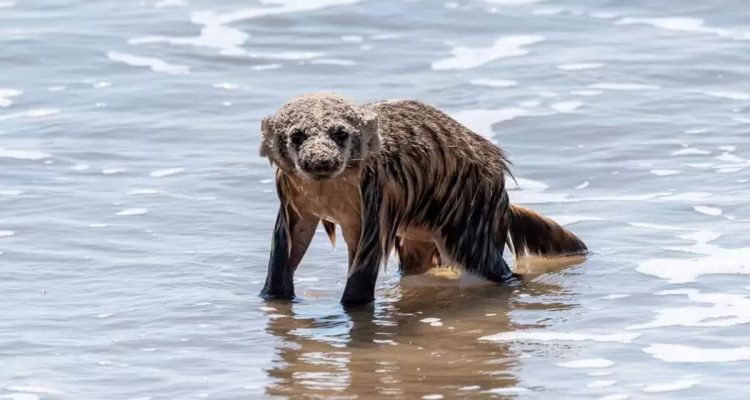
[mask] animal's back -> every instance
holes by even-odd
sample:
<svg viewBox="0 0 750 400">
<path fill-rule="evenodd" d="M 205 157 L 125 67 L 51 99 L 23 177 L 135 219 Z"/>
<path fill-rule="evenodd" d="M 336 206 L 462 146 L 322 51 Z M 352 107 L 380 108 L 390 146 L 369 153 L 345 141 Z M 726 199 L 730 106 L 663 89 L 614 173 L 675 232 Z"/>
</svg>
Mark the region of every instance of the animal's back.
<svg viewBox="0 0 750 400">
<path fill-rule="evenodd" d="M 450 174 L 451 170 L 460 169 L 474 169 L 489 179 L 499 180 L 501 186 L 508 169 L 508 161 L 503 151 L 483 137 L 473 132 L 443 112 L 433 107 L 414 100 L 389 100 L 365 105 L 378 115 L 378 132 L 380 136 L 382 157 L 386 160 L 406 158 L 430 172 Z"/>
</svg>

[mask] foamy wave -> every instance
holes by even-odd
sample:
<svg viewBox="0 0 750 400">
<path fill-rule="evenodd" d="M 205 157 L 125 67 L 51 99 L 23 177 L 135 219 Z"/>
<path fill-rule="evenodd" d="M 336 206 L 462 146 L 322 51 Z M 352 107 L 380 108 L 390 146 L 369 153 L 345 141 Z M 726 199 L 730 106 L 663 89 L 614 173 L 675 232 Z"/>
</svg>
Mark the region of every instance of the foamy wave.
<svg viewBox="0 0 750 400">
<path fill-rule="evenodd" d="M 594 89 L 609 90 L 626 91 L 649 90 L 660 90 L 661 88 L 655 85 L 641 84 L 630 83 L 626 83 L 604 82 L 606 83 L 601 83 L 589 85 L 590 88 Z"/>
<path fill-rule="evenodd" d="M 345 66 L 352 66 L 356 65 L 356 62 L 352 60 L 340 59 L 325 59 L 321 58 L 319 59 L 314 59 L 310 61 L 310 64 L 317 65 L 324 65 Z"/>
<path fill-rule="evenodd" d="M 603 63 L 570 63 L 568 64 L 562 64 L 557 66 L 557 68 L 562 70 L 569 71 L 575 71 L 595 69 L 601 68 L 606 65 Z"/>
<path fill-rule="evenodd" d="M 577 101 L 567 101 L 565 102 L 557 102 L 550 105 L 550 108 L 561 113 L 571 113 L 583 106 L 583 102 Z"/>
<path fill-rule="evenodd" d="M 653 169 L 650 171 L 653 175 L 660 176 L 670 176 L 677 175 L 682 173 L 683 172 L 679 170 L 665 169 Z"/>
<path fill-rule="evenodd" d="M 56 389 L 39 386 L 25 385 L 17 385 L 15 386 L 10 386 L 6 388 L 9 391 L 18 392 L 22 392 L 40 394 L 46 394 L 59 395 L 65 393 Z"/>
<path fill-rule="evenodd" d="M 564 368 L 607 368 L 613 366 L 615 363 L 610 360 L 599 358 L 593 358 L 591 359 L 584 359 L 566 362 L 558 363 L 557 365 Z"/>
<path fill-rule="evenodd" d="M 573 224 L 578 222 L 591 221 L 603 221 L 604 219 L 599 217 L 579 215 L 550 215 L 549 217 L 559 224 L 564 225 L 568 225 Z"/>
<path fill-rule="evenodd" d="M 695 148 L 686 147 L 672 152 L 671 155 L 675 156 L 690 155 L 707 155 L 711 154 L 711 151 L 707 150 L 703 150 Z"/>
<path fill-rule="evenodd" d="M 171 168 L 167 169 L 157 170 L 150 172 L 150 176 L 153 177 L 164 177 L 174 175 L 184 171 L 184 168 L 178 168 Z"/>
<path fill-rule="evenodd" d="M 10 237 L 15 235 L 15 231 L 9 230 L 0 230 L 0 237 Z"/>
<path fill-rule="evenodd" d="M 0 189 L 0 195 L 11 196 L 17 196 L 23 193 L 23 191 L 19 190 L 4 189 Z"/>
<path fill-rule="evenodd" d="M 716 207 L 704 206 L 694 206 L 693 208 L 696 212 L 707 215 L 712 216 L 718 216 L 722 214 L 722 209 Z"/>
<path fill-rule="evenodd" d="M 519 6 L 532 4 L 539 3 L 546 0 L 482 0 L 488 3 L 503 6 Z"/>
<path fill-rule="evenodd" d="M 60 109 L 31 109 L 24 112 L 18 113 L 8 114 L 0 116 L 0 120 L 8 120 L 16 118 L 24 117 L 33 118 L 42 118 L 47 117 L 54 116 L 60 113 Z"/>
<path fill-rule="evenodd" d="M 745 92 L 729 91 L 702 91 L 698 93 L 707 95 L 713 97 L 733 100 L 744 101 L 750 100 L 750 93 Z"/>
<path fill-rule="evenodd" d="M 710 274 L 750 274 L 750 248 L 725 249 L 713 244 L 708 243 L 721 235 L 708 231 L 699 231 L 678 236 L 682 239 L 693 241 L 693 245 L 687 246 L 667 247 L 666 249 L 700 256 L 689 258 L 658 258 L 642 261 L 637 268 L 639 272 L 664 279 L 673 284 L 694 282 L 700 276 Z"/>
<path fill-rule="evenodd" d="M 614 380 L 596 380 L 598 381 L 593 381 L 587 384 L 586 387 L 589 388 L 601 388 L 608 387 L 612 386 L 618 382 Z"/>
<path fill-rule="evenodd" d="M 649 393 L 660 393 L 677 391 L 684 390 L 691 388 L 700 383 L 700 381 L 696 379 L 681 379 L 676 381 L 663 383 L 658 383 L 650 384 L 644 387 L 642 391 Z"/>
<path fill-rule="evenodd" d="M 127 209 L 117 212 L 116 215 L 121 216 L 134 216 L 143 215 L 148 213 L 148 210 L 143 208 L 130 208 L 132 209 Z"/>
<path fill-rule="evenodd" d="M 12 98 L 20 96 L 24 93 L 20 90 L 8 89 L 0 89 L 0 107 L 8 107 L 13 104 Z"/>
<path fill-rule="evenodd" d="M 509 331 L 478 338 L 482 341 L 496 341 L 500 342 L 515 341 L 551 341 L 574 342 L 588 341 L 599 342 L 606 342 L 629 343 L 634 339 L 641 335 L 637 333 L 594 334 L 590 334 L 566 332 L 532 331 Z"/>
<path fill-rule="evenodd" d="M 453 57 L 443 59 L 433 62 L 432 67 L 433 70 L 463 70 L 475 68 L 498 59 L 521 56 L 525 55 L 530 52 L 523 47 L 541 42 L 545 40 L 544 36 L 534 35 L 516 35 L 498 38 L 492 46 L 484 48 L 474 48 L 462 46 L 455 47 L 451 51 Z"/>
<path fill-rule="evenodd" d="M 45 159 L 51 157 L 51 155 L 47 153 L 39 151 L 32 150 L 12 149 L 5 149 L 0 146 L 0 158 L 10 158 L 24 160 L 38 160 Z"/>
<path fill-rule="evenodd" d="M 580 96 L 597 96 L 602 94 L 604 92 L 601 90 L 574 90 L 569 92 L 571 95 Z"/>
<path fill-rule="evenodd" d="M 491 139 L 494 135 L 492 131 L 492 125 L 525 116 L 530 115 L 528 110 L 521 108 L 505 108 L 496 110 L 488 109 L 477 109 L 460 111 L 452 114 L 455 119 L 468 127 L 477 133 Z"/>
<path fill-rule="evenodd" d="M 653 344 L 643 349 L 643 351 L 660 360 L 668 362 L 697 363 L 708 363 L 723 362 L 746 361 L 750 360 L 750 347 L 726 348 L 700 348 L 691 346 L 672 344 Z"/>
<path fill-rule="evenodd" d="M 10 8 L 15 6 L 17 2 L 13 1 L 0 1 L 0 8 Z"/>
<path fill-rule="evenodd" d="M 695 289 L 680 289 L 659 292 L 655 294 L 660 296 L 675 295 L 684 295 L 693 302 L 710 306 L 673 307 L 656 310 L 657 316 L 650 322 L 628 326 L 627 330 L 635 330 L 677 326 L 696 327 L 700 326 L 711 327 L 725 327 L 750 323 L 750 298 L 741 295 L 722 293 L 702 293 Z"/>
<path fill-rule="evenodd" d="M 475 79 L 470 81 L 470 84 L 478 86 L 486 86 L 500 88 L 504 88 L 517 86 L 518 82 L 517 81 L 509 80 L 484 79 Z"/>
<path fill-rule="evenodd" d="M 623 18 L 615 22 L 616 25 L 626 25 L 641 24 L 650 25 L 665 30 L 679 32 L 687 32 L 717 35 L 724 38 L 729 38 L 741 40 L 750 40 L 750 32 L 738 30 L 706 26 L 704 21 L 696 18 L 682 17 L 665 17 L 663 18 Z"/>
<path fill-rule="evenodd" d="M 126 53 L 116 52 L 111 51 L 106 53 L 108 58 L 113 61 L 124 63 L 131 66 L 142 67 L 147 67 L 156 72 L 164 72 L 172 74 L 184 74 L 189 73 L 191 67 L 183 65 L 170 64 L 158 58 L 144 57 Z"/>
<path fill-rule="evenodd" d="M 147 36 L 133 38 L 128 41 L 129 44 L 134 45 L 157 43 L 166 43 L 174 45 L 187 45 L 197 47 L 213 48 L 219 50 L 222 55 L 241 55 L 246 53 L 242 47 L 246 41 L 249 35 L 241 30 L 223 25 L 217 21 L 205 18 L 199 35 L 192 37 Z"/>
</svg>

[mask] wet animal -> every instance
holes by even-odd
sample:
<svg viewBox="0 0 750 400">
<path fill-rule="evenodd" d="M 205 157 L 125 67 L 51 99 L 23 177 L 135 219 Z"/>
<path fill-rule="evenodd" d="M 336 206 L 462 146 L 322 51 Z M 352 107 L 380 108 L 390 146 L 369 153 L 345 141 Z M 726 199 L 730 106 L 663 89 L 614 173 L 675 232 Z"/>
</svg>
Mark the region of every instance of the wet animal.
<svg viewBox="0 0 750 400">
<path fill-rule="evenodd" d="M 553 221 L 526 208 L 510 204 L 505 185 L 506 176 L 510 176 L 509 161 L 502 150 L 434 107 L 412 100 L 392 100 L 358 105 L 335 94 L 315 93 L 291 99 L 274 114 L 262 119 L 260 153 L 276 167 L 276 186 L 280 205 L 273 234 L 267 279 L 260 295 L 267 298 L 290 299 L 294 297 L 293 277 L 321 220 L 331 240 L 335 241 L 335 227 L 340 226 L 348 251 L 348 277 L 341 301 L 345 306 L 372 302 L 379 268 L 395 248 L 398 256 L 400 271 L 405 274 L 418 274 L 440 265 L 453 265 L 494 282 L 504 282 L 518 278 L 502 257 L 506 243 L 518 257 L 525 255 L 555 256 L 587 253 L 587 247 L 577 236 Z"/>
</svg>

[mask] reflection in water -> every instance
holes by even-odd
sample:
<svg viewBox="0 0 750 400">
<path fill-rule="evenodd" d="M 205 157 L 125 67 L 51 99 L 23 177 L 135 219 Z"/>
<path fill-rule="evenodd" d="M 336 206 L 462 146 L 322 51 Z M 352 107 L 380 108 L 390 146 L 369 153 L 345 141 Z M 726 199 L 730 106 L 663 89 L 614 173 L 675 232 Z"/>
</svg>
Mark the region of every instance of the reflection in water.
<svg viewBox="0 0 750 400">
<path fill-rule="evenodd" d="M 523 267 L 529 275 L 524 283 L 505 286 L 477 284 L 465 288 L 455 284 L 447 285 L 445 278 L 423 278 L 418 279 L 405 278 L 379 291 L 377 303 L 367 307 L 350 310 L 335 308 L 333 315 L 317 316 L 305 314 L 306 303 L 269 303 L 275 310 L 271 311 L 267 332 L 279 339 L 276 358 L 267 372 L 274 382 L 265 391 L 272 396 L 301 396 L 335 398 L 371 398 L 377 396 L 420 397 L 436 393 L 449 397 L 477 395 L 477 391 L 502 393 L 520 385 L 514 373 L 520 356 L 510 351 L 507 344 L 480 342 L 477 337 L 518 328 L 511 320 L 510 315 L 514 311 L 535 310 L 551 311 L 571 308 L 575 305 L 559 301 L 560 296 L 567 294 L 561 286 L 544 282 L 533 275 L 533 264 L 526 263 Z M 546 272 L 551 266 L 547 263 L 536 263 Z"/>
</svg>

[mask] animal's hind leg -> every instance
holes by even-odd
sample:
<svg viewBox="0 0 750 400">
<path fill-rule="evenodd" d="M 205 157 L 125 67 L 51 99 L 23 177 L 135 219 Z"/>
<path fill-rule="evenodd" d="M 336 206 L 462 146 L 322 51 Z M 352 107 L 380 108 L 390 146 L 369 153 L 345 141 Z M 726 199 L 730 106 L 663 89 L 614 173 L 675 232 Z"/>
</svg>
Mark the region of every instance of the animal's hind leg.
<svg viewBox="0 0 750 400">
<path fill-rule="evenodd" d="M 421 274 L 435 267 L 440 265 L 440 257 L 437 247 L 433 241 L 420 241 L 408 239 L 402 239 L 397 242 L 397 251 L 399 259 L 399 269 L 402 274 L 407 275 Z"/>
</svg>

